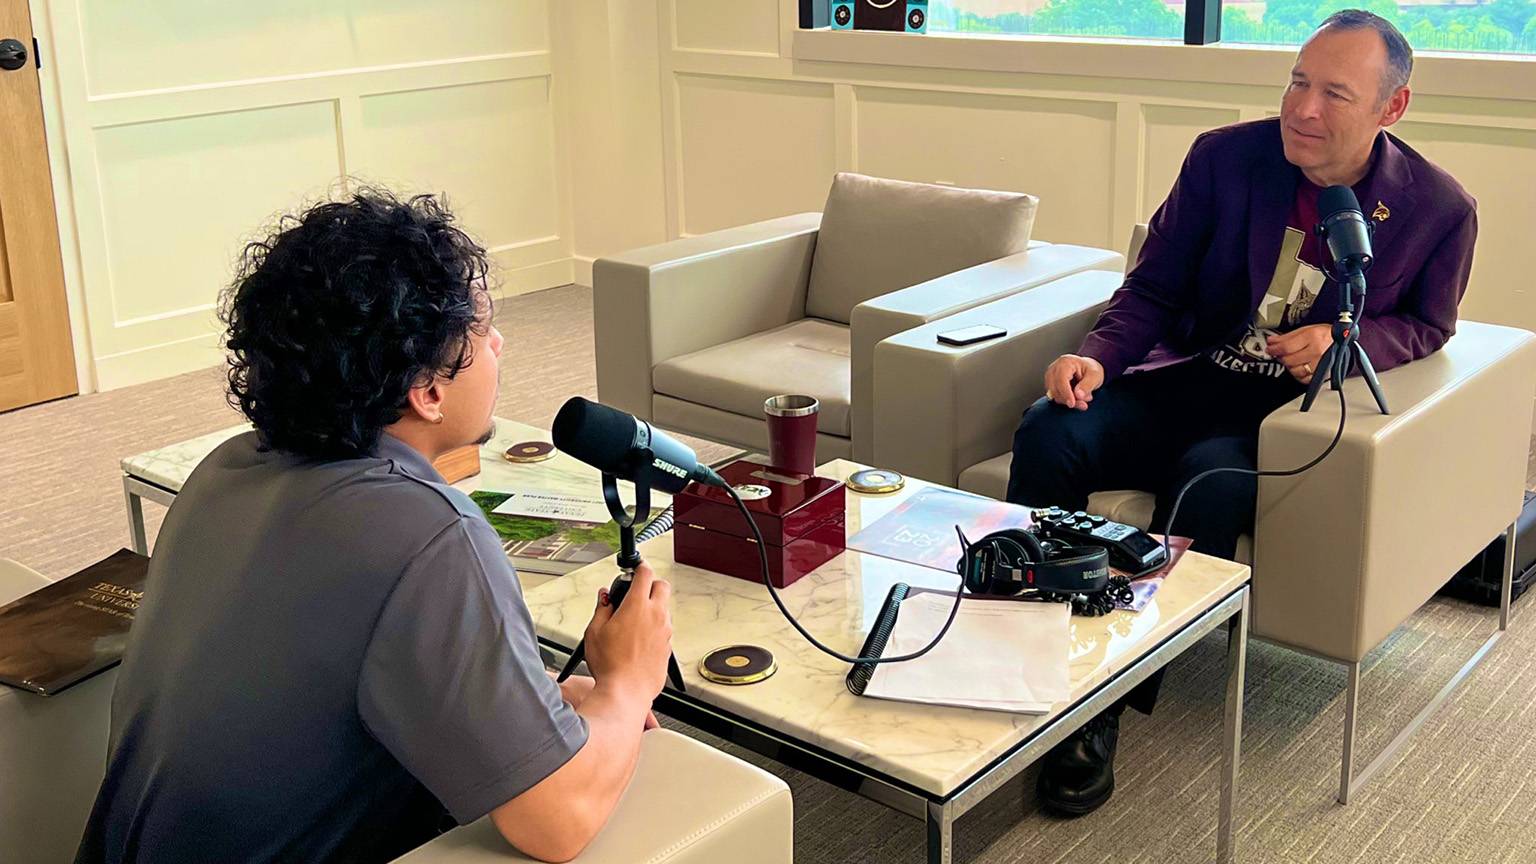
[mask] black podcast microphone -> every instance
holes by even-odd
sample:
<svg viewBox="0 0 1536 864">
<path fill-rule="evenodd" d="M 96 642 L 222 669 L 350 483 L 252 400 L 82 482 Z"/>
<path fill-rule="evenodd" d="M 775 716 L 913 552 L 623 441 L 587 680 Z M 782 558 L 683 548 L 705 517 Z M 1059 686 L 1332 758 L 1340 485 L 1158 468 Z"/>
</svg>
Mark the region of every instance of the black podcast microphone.
<svg viewBox="0 0 1536 864">
<path fill-rule="evenodd" d="M 647 515 L 650 488 L 677 495 L 692 481 L 729 489 L 729 485 L 707 465 L 700 465 L 693 450 L 630 414 L 574 396 L 564 404 L 554 420 L 551 437 L 556 448 L 602 472 L 605 502 L 620 530 L 620 547 L 616 561 L 621 570 L 609 588 L 608 603 L 616 609 L 623 602 L 642 563 L 633 524 Z M 585 658 L 585 639 L 583 635 L 556 679 L 563 683 Z M 625 480 L 635 484 L 636 500 L 634 512 L 626 515 L 615 480 Z M 675 654 L 668 654 L 668 676 L 679 693 L 686 690 Z M 652 532 L 649 525 L 639 533 L 642 537 Z"/>
<path fill-rule="evenodd" d="M 1350 278 L 1364 273 L 1371 265 L 1373 258 L 1371 239 L 1371 229 L 1351 188 L 1343 185 L 1333 185 L 1321 191 L 1318 201 L 1318 211 L 1321 218 L 1317 231 L 1324 239 L 1338 271 L 1343 278 Z"/>
<path fill-rule="evenodd" d="M 699 464 L 693 450 L 630 414 L 578 397 L 571 397 L 558 412 L 552 428 L 553 443 L 560 450 L 604 473 L 606 494 L 611 493 L 610 508 L 618 506 L 611 478 L 626 480 L 676 494 L 692 481 L 725 489 L 753 534 L 765 588 L 785 619 L 816 648 L 844 662 L 862 664 L 905 662 L 925 655 L 942 640 L 954 623 L 964 591 L 958 589 L 946 622 L 924 647 L 908 654 L 889 657 L 846 656 L 816 640 L 790 612 L 770 579 L 766 540 L 738 492 L 708 466 Z M 633 574 L 640 561 L 633 536 L 621 521 L 621 551 L 617 560 L 622 569 L 609 590 L 609 602 L 617 607 L 629 590 Z M 585 658 L 584 636 L 556 679 L 563 682 Z M 685 691 L 675 655 L 670 658 L 669 673 L 678 691 Z"/>
<path fill-rule="evenodd" d="M 687 446 L 632 415 L 578 396 L 568 400 L 557 414 L 552 429 L 553 444 L 560 450 L 612 476 L 671 494 L 677 494 L 692 481 L 724 488 L 728 485 L 711 467 L 698 462 L 696 454 Z"/>
</svg>

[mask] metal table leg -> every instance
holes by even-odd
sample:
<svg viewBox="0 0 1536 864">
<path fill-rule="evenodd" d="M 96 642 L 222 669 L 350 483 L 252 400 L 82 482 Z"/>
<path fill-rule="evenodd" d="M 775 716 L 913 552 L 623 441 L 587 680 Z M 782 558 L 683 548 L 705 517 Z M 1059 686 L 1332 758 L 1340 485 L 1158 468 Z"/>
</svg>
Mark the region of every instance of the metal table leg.
<svg viewBox="0 0 1536 864">
<path fill-rule="evenodd" d="M 124 474 L 123 485 L 127 514 L 131 548 L 136 552 L 143 555 L 148 555 L 148 548 L 141 496 L 134 490 L 130 477 Z"/>
<path fill-rule="evenodd" d="M 927 806 L 926 824 L 927 828 L 927 864 L 951 864 L 953 852 L 953 822 L 954 818 L 950 805 L 930 801 Z"/>
<path fill-rule="evenodd" d="M 1507 529 L 1500 599 L 1499 626 L 1442 688 L 1395 736 L 1371 762 L 1356 775 L 1353 771 L 1360 686 L 1360 662 L 1345 663 L 1348 674 L 1348 685 L 1345 700 L 1345 721 L 1338 802 L 1345 805 L 1380 770 L 1392 762 L 1400 749 L 1484 659 L 1507 631 L 1509 622 L 1514 561 L 1514 546 L 1518 525 L 1513 522 Z"/>
<path fill-rule="evenodd" d="M 149 555 L 149 548 L 143 510 L 143 501 L 147 500 L 169 507 L 173 504 L 177 493 L 124 472 L 123 476 L 123 487 L 127 513 L 130 541 L 133 550 L 141 554 Z"/>
<path fill-rule="evenodd" d="M 1244 687 L 1250 604 L 1250 594 L 1245 590 L 1240 609 L 1231 622 L 1227 652 L 1227 683 L 1224 714 L 1225 727 L 1217 838 L 1217 864 L 1227 864 L 1235 860 L 1236 854 L 1233 836 L 1233 817 L 1239 776 L 1243 712 Z"/>
</svg>

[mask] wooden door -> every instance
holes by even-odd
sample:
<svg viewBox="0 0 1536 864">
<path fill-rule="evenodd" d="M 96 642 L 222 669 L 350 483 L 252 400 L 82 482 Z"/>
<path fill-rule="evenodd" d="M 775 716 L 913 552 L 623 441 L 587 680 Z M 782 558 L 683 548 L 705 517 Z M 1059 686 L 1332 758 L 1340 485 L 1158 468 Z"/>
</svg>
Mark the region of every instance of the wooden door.
<svg viewBox="0 0 1536 864">
<path fill-rule="evenodd" d="M 0 0 L 0 135 L 0 411 L 74 394 L 77 389 L 54 202 L 46 147 L 38 73 L 27 0 Z"/>
</svg>

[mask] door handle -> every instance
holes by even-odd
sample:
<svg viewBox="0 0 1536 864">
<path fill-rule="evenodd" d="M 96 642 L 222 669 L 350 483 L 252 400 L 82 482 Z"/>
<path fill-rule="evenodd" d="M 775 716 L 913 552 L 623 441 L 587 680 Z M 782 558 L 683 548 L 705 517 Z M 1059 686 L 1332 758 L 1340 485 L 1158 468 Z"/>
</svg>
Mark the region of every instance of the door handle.
<svg viewBox="0 0 1536 864">
<path fill-rule="evenodd" d="M 0 69 L 11 71 L 20 69 L 27 64 L 28 56 L 26 48 L 22 42 L 11 38 L 0 40 Z"/>
</svg>

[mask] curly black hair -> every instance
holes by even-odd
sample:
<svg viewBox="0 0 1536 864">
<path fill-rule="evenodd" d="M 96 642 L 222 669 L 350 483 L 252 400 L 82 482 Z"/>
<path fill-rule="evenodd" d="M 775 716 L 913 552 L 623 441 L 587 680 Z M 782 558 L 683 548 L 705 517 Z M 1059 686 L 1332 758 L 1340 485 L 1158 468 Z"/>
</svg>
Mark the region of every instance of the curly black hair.
<svg viewBox="0 0 1536 864">
<path fill-rule="evenodd" d="M 280 217 L 264 239 L 247 244 L 240 257 L 233 283 L 222 293 L 219 315 L 227 330 L 229 402 L 251 420 L 266 446 L 313 459 L 346 459 L 373 453 L 383 428 L 400 419 L 410 388 L 438 376 L 451 378 L 470 363 L 470 333 L 483 333 L 490 316 L 486 251 L 459 228 L 445 204 L 429 194 L 401 200 L 387 191 L 364 188 L 346 200 L 323 202 L 301 213 Z"/>
</svg>

